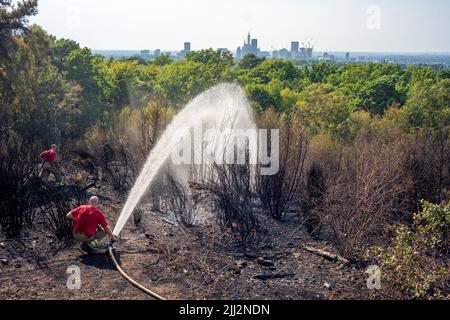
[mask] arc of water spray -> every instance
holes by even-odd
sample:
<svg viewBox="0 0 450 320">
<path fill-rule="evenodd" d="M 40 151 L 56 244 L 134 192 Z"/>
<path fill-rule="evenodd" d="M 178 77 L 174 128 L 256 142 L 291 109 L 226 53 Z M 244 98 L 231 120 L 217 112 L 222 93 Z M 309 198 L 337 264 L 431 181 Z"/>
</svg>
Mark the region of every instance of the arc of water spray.
<svg viewBox="0 0 450 320">
<path fill-rule="evenodd" d="M 234 121 L 228 122 L 229 130 L 236 127 L 244 129 L 256 129 L 256 125 L 253 119 L 249 103 L 243 91 L 238 85 L 232 84 L 221 84 L 210 89 L 198 96 L 179 113 L 175 117 L 150 153 L 144 166 L 129 194 L 128 198 L 122 210 L 113 232 L 117 236 L 119 235 L 134 210 L 161 169 L 169 158 L 172 152 L 177 146 L 187 132 L 199 125 L 205 125 L 210 128 L 216 128 L 226 126 L 226 117 L 230 117 Z"/>
</svg>

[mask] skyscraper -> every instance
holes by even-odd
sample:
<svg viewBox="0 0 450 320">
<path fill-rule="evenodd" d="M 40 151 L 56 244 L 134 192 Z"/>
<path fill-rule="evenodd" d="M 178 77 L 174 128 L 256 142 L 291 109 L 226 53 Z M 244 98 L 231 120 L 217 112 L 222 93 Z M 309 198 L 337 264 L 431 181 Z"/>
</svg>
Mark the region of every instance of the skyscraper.
<svg viewBox="0 0 450 320">
<path fill-rule="evenodd" d="M 256 39 L 252 39 L 251 42 L 251 50 L 253 54 L 256 54 L 258 50 L 258 40 Z"/>
<path fill-rule="evenodd" d="M 236 51 L 236 57 L 237 59 L 241 59 L 242 57 L 242 52 L 241 47 L 238 47 Z"/>
<path fill-rule="evenodd" d="M 189 42 L 184 42 L 184 49 L 177 55 L 181 58 L 184 58 L 190 51 L 191 53 L 191 43 Z"/>
<path fill-rule="evenodd" d="M 299 42 L 295 41 L 291 42 L 291 57 L 294 59 L 298 57 L 299 55 Z"/>
<path fill-rule="evenodd" d="M 239 59 L 249 54 L 253 54 L 257 56 L 261 55 L 260 54 L 260 50 L 258 47 L 258 40 L 256 39 L 252 39 L 250 33 L 247 35 L 247 39 L 246 43 L 244 40 L 244 43 L 242 47 L 238 47 L 236 51 L 236 57 Z"/>
<path fill-rule="evenodd" d="M 184 54 L 186 54 L 190 52 L 191 50 L 191 43 L 189 42 L 185 42 L 184 45 Z"/>
<path fill-rule="evenodd" d="M 141 50 L 140 54 L 142 58 L 143 57 L 149 57 L 150 55 L 150 50 Z"/>
</svg>

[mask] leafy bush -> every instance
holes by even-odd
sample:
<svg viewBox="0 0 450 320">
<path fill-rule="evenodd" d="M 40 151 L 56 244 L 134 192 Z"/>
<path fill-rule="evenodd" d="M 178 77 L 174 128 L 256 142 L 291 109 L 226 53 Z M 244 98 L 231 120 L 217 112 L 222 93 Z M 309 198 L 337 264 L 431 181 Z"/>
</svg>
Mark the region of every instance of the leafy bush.
<svg viewBox="0 0 450 320">
<path fill-rule="evenodd" d="M 380 262 L 386 282 L 395 288 L 399 288 L 406 295 L 417 298 L 436 297 L 449 294 L 448 282 L 450 278 L 448 266 L 448 255 L 450 235 L 450 202 L 440 205 L 432 204 L 423 200 L 423 207 L 422 212 L 415 214 L 412 226 L 401 225 L 394 228 L 395 236 L 389 247 L 375 247 L 373 251 Z"/>
</svg>

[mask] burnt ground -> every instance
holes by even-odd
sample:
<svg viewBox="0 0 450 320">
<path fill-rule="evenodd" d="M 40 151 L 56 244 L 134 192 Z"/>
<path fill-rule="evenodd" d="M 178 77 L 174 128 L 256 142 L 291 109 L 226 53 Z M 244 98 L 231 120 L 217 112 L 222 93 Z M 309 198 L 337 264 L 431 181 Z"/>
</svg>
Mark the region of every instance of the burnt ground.
<svg viewBox="0 0 450 320">
<path fill-rule="evenodd" d="M 312 240 L 305 232 L 301 218 L 292 212 L 283 221 L 279 222 L 261 215 L 266 231 L 253 249 L 244 249 L 224 239 L 220 231 L 211 226 L 195 227 L 188 229 L 172 223 L 161 214 L 144 212 L 140 226 L 136 227 L 131 218 L 122 234 L 122 238 L 117 245 L 117 256 L 124 270 L 133 278 L 168 299 L 366 299 L 375 298 L 374 293 L 366 288 L 366 275 L 364 269 L 327 260 L 302 248 L 304 244 L 333 252 L 333 248 L 329 244 Z M 88 256 L 80 252 L 78 244 L 61 244 L 46 232 L 29 231 L 26 239 L 11 241 L 0 240 L 0 299 L 152 299 L 126 281 L 115 269 L 107 254 Z M 124 200 L 103 199 L 102 209 L 114 225 Z M 72 291 L 67 288 L 67 267 L 77 265 L 81 272 L 81 289 Z M 258 279 L 262 274 L 267 279 Z M 39 224 L 32 229 L 40 229 Z"/>
</svg>

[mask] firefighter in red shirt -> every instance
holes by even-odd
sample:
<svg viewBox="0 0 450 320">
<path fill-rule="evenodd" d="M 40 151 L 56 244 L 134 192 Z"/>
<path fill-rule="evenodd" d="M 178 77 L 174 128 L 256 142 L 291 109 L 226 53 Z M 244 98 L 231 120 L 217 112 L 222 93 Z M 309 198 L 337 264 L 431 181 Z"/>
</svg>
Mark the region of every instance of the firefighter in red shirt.
<svg viewBox="0 0 450 320">
<path fill-rule="evenodd" d="M 50 174 L 53 174 L 57 182 L 60 183 L 62 179 L 62 174 L 60 166 L 57 158 L 58 156 L 57 151 L 57 147 L 54 143 L 49 150 L 41 153 L 40 156 L 43 162 L 44 162 L 41 175 L 40 176 L 44 183 L 47 184 L 48 180 Z"/>
<path fill-rule="evenodd" d="M 82 243 L 81 247 L 83 251 L 90 253 L 94 253 L 99 241 L 103 239 L 107 234 L 113 242 L 117 240 L 117 236 L 114 236 L 103 213 L 98 210 L 99 199 L 95 196 L 90 198 L 88 205 L 81 206 L 71 211 L 67 215 L 68 219 L 75 221 L 73 232 L 74 238 L 78 241 Z"/>
</svg>

